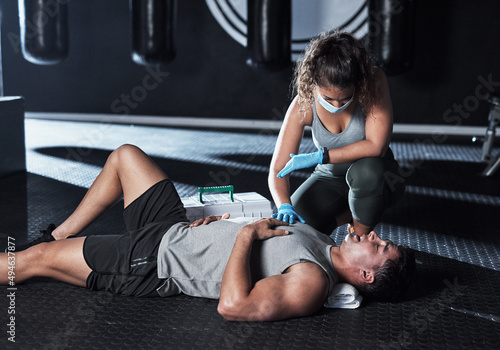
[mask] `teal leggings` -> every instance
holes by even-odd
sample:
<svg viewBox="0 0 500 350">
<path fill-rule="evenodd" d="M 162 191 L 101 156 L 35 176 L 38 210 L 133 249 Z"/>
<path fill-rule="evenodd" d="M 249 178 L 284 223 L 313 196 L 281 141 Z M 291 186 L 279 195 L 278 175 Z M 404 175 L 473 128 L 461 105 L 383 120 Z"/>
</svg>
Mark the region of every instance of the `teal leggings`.
<svg viewBox="0 0 500 350">
<path fill-rule="evenodd" d="M 405 187 L 403 181 L 395 182 L 390 180 L 395 178 L 390 174 L 399 175 L 398 164 L 393 155 L 392 151 L 389 149 L 383 158 L 376 157 L 362 158 L 349 165 L 336 165 L 332 167 L 318 165 L 310 177 L 293 193 L 291 200 L 297 212 L 309 225 L 326 234 L 330 234 L 337 226 L 336 217 L 349 209 L 354 219 L 365 226 L 374 227 L 379 221 L 385 209 L 393 205 L 403 195 Z"/>
</svg>

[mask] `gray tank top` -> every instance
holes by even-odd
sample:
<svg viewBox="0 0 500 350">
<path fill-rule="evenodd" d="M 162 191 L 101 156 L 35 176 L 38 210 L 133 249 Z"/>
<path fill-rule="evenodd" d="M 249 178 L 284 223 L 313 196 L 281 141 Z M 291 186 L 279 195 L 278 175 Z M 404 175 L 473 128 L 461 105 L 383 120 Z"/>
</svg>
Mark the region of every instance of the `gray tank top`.
<svg viewBox="0 0 500 350">
<path fill-rule="evenodd" d="M 359 103 L 356 103 L 351 119 L 345 129 L 340 134 L 335 134 L 328 131 L 319 118 L 317 114 L 315 103 L 312 103 L 313 116 L 312 129 L 312 138 L 315 145 L 318 149 L 325 147 L 328 149 L 333 149 L 343 147 L 356 142 L 366 139 L 365 126 L 366 117 L 363 113 Z M 334 175 L 335 176 L 344 176 L 351 163 L 347 163 L 343 164 L 321 164 L 316 167 L 316 171 Z M 334 114 L 331 118 L 335 118 Z"/>
<path fill-rule="evenodd" d="M 196 227 L 190 228 L 188 223 L 179 223 L 171 227 L 164 236 L 160 244 L 158 255 L 158 277 L 166 281 L 157 291 L 162 296 L 169 296 L 183 293 L 191 296 L 218 299 L 220 294 L 220 289 L 223 273 L 235 242 L 238 231 L 245 225 L 256 218 L 237 218 L 214 222 Z M 296 223 L 286 227 L 290 232 L 288 236 L 276 237 L 263 241 L 255 241 L 252 247 L 251 260 L 251 269 L 253 282 L 269 276 L 281 274 L 289 267 L 299 262 L 313 262 L 320 266 L 328 276 L 329 282 L 329 296 L 334 285 L 339 281 L 331 260 L 330 251 L 335 242 L 329 237 L 304 224 Z"/>
</svg>

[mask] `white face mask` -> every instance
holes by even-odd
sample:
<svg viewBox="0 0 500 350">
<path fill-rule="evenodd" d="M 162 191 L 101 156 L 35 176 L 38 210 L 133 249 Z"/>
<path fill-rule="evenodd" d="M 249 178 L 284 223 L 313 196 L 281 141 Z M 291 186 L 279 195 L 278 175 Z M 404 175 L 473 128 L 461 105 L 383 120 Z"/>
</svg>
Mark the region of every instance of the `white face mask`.
<svg viewBox="0 0 500 350">
<path fill-rule="evenodd" d="M 345 110 L 350 104 L 353 100 L 354 96 L 354 93 L 353 95 L 349 101 L 342 106 L 340 107 L 336 107 L 331 104 L 324 99 L 318 91 L 318 95 L 317 100 L 325 109 L 331 113 L 339 113 Z"/>
</svg>

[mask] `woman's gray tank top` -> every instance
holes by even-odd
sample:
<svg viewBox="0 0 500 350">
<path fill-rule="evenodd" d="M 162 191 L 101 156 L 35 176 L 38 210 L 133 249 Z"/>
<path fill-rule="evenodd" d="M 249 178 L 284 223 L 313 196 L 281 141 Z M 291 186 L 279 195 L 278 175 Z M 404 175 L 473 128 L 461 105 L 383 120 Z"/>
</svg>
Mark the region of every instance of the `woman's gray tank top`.
<svg viewBox="0 0 500 350">
<path fill-rule="evenodd" d="M 333 149 L 343 147 L 356 142 L 366 139 L 365 128 L 365 122 L 366 118 L 362 111 L 359 103 L 356 103 L 351 119 L 345 129 L 340 134 L 335 134 L 328 131 L 319 118 L 317 114 L 315 103 L 312 103 L 313 116 L 312 129 L 312 138 L 315 145 L 318 149 L 325 147 L 328 149 Z M 344 164 L 321 164 L 316 167 L 316 171 L 329 173 L 338 176 L 344 176 L 351 163 L 346 163 Z M 335 118 L 334 114 L 331 118 Z"/>
</svg>

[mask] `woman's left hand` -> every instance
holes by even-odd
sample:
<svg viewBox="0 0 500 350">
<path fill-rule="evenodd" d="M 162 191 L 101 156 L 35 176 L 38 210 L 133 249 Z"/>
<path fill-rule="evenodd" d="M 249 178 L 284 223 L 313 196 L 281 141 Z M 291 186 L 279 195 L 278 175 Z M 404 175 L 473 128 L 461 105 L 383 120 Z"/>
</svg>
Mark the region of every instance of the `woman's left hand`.
<svg viewBox="0 0 500 350">
<path fill-rule="evenodd" d="M 277 175 L 278 178 L 282 178 L 290 173 L 295 170 L 312 167 L 318 164 L 322 164 L 323 160 L 323 151 L 324 150 L 320 149 L 316 152 L 296 155 L 291 154 L 291 159 L 287 162 L 285 166 Z"/>
</svg>

